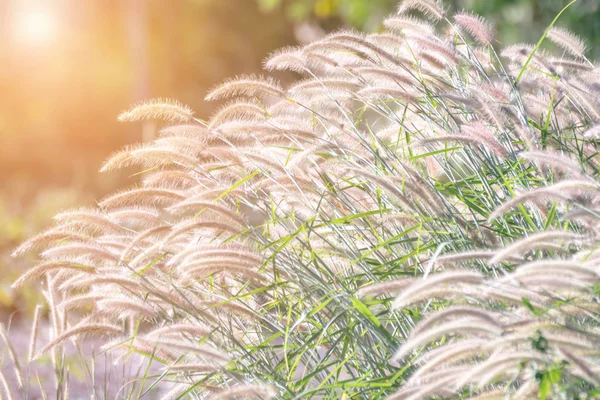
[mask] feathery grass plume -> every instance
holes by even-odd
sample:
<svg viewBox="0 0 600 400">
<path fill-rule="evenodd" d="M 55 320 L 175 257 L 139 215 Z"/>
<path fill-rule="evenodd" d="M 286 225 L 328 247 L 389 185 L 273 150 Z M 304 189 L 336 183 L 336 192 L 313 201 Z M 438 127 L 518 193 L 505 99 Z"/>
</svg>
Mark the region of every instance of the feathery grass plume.
<svg viewBox="0 0 600 400">
<path fill-rule="evenodd" d="M 474 107 L 478 108 L 480 114 L 480 118 L 494 125 L 497 129 L 501 131 L 505 130 L 507 124 L 505 115 L 502 109 L 499 104 L 493 102 L 487 99 L 480 93 L 476 93 L 475 97 L 477 101 L 474 103 Z"/>
<path fill-rule="evenodd" d="M 265 108 L 255 102 L 251 102 L 242 100 L 233 100 L 219 109 L 210 119 L 210 127 L 218 127 L 220 124 L 229 122 L 232 120 L 248 119 L 253 120 L 258 120 L 263 119 L 267 115 Z"/>
<path fill-rule="evenodd" d="M 56 215 L 54 219 L 56 222 L 61 224 L 74 223 L 80 224 L 88 229 L 92 227 L 96 228 L 99 232 L 122 233 L 123 229 L 117 224 L 109 220 L 105 214 L 98 210 L 83 208 L 62 212 Z"/>
<path fill-rule="evenodd" d="M 505 279 L 509 279 L 513 277 L 521 277 L 529 274 L 559 272 L 557 273 L 566 272 L 575 272 L 583 274 L 590 282 L 598 279 L 598 273 L 594 270 L 582 265 L 577 262 L 569 260 L 554 260 L 550 259 L 550 260 L 533 261 L 519 266 L 520 267 Z"/>
<path fill-rule="evenodd" d="M 149 319 L 156 316 L 157 312 L 148 302 L 140 301 L 136 299 L 123 296 L 115 296 L 113 297 L 107 297 L 97 302 L 96 305 L 97 309 L 107 312 L 116 316 L 121 319 L 126 315 L 143 316 Z"/>
<path fill-rule="evenodd" d="M 226 81 L 218 85 L 209 91 L 204 100 L 211 101 L 233 97 L 261 97 L 265 95 L 275 97 L 285 98 L 284 92 L 277 81 L 270 77 L 266 78 L 261 76 L 249 75 L 245 75 L 237 78 Z"/>
<path fill-rule="evenodd" d="M 343 79 L 334 79 L 320 80 L 306 79 L 308 80 L 301 81 L 295 84 L 288 89 L 289 93 L 295 97 L 301 96 L 303 94 L 318 92 L 329 93 L 334 95 L 350 93 L 356 92 L 361 86 L 358 82 L 354 82 Z"/>
<path fill-rule="evenodd" d="M 548 245 L 549 242 L 553 243 L 585 239 L 585 236 L 571 232 L 557 231 L 546 231 L 536 233 L 528 237 L 521 239 L 499 251 L 489 260 L 489 264 L 495 264 L 503 262 L 508 258 L 513 257 L 518 254 L 534 249 L 539 246 L 543 247 Z"/>
<path fill-rule="evenodd" d="M 502 158 L 507 155 L 507 151 L 494 136 L 485 126 L 482 122 L 477 121 L 472 123 L 461 126 L 461 130 L 466 134 L 474 138 L 480 138 L 482 142 L 486 143 L 487 147 L 494 152 L 497 156 Z"/>
<path fill-rule="evenodd" d="M 447 67 L 448 67 L 446 59 L 442 57 L 435 53 L 429 52 L 423 49 L 418 49 L 418 56 L 422 61 L 420 66 L 422 70 L 429 74 L 433 74 L 443 71 Z"/>
<path fill-rule="evenodd" d="M 51 247 L 44 251 L 40 254 L 42 258 L 47 259 L 62 260 L 66 258 L 71 258 L 73 257 L 78 258 L 82 257 L 92 261 L 97 260 L 116 261 L 118 260 L 118 256 L 102 246 L 77 243 L 73 244 L 69 244 Z"/>
<path fill-rule="evenodd" d="M 71 295 L 68 299 L 63 301 L 57 305 L 57 308 L 61 308 L 67 310 L 75 309 L 79 307 L 86 307 L 90 305 L 90 303 L 95 304 L 99 300 L 106 298 L 106 293 L 98 292 L 93 294 Z"/>
<path fill-rule="evenodd" d="M 187 122 L 193 119 L 193 111 L 188 107 L 183 105 L 177 101 L 169 99 L 155 99 L 140 103 L 136 105 L 128 111 L 123 112 L 118 116 L 118 120 L 122 122 L 128 122 L 158 119 L 173 123 Z"/>
<path fill-rule="evenodd" d="M 445 14 L 442 6 L 438 0 L 403 0 L 399 5 L 397 9 L 397 14 L 404 14 L 412 10 L 416 10 L 421 12 L 428 17 L 434 21 L 437 21 L 444 18 Z"/>
<path fill-rule="evenodd" d="M 166 243 L 181 235 L 197 230 L 206 230 L 208 229 L 220 232 L 227 232 L 233 234 L 231 235 L 239 234 L 243 226 L 231 222 L 233 221 L 211 220 L 199 220 L 195 218 L 191 218 L 191 219 L 183 221 L 174 226 L 169 234 L 163 239 Z"/>
<path fill-rule="evenodd" d="M 523 299 L 527 299 L 527 304 L 534 308 L 542 309 L 546 307 L 549 299 L 547 296 L 539 295 L 535 292 L 532 292 L 529 288 L 525 289 L 521 289 L 511 284 L 496 284 L 495 286 L 483 288 L 480 298 L 486 298 L 494 302 L 498 302 L 508 304 L 512 306 L 519 307 L 523 305 Z"/>
<path fill-rule="evenodd" d="M 340 68 L 345 67 L 347 64 L 365 66 L 370 66 L 377 65 L 377 62 L 365 52 L 350 44 L 326 40 L 328 38 L 307 45 L 303 50 L 303 55 L 307 58 L 307 62 L 311 63 L 332 74 L 336 75 Z"/>
<path fill-rule="evenodd" d="M 248 260 L 256 265 L 260 265 L 264 259 L 257 253 L 250 248 L 240 244 L 224 244 L 220 245 L 210 244 L 202 244 L 204 245 L 195 244 L 180 251 L 168 260 L 166 264 L 168 266 L 172 266 L 184 265 L 191 261 L 202 260 L 225 257 L 237 260 Z"/>
<path fill-rule="evenodd" d="M 509 95 L 510 88 L 504 85 L 497 86 L 493 84 L 485 83 L 485 82 L 480 85 L 484 92 L 493 98 L 503 103 L 511 103 L 510 97 L 510 93 Z"/>
<path fill-rule="evenodd" d="M 187 211 L 194 211 L 196 217 L 200 215 L 206 210 L 209 210 L 232 221 L 240 226 L 244 226 L 246 222 L 242 216 L 227 206 L 218 203 L 199 200 L 195 200 L 193 201 L 184 201 L 176 204 L 168 209 L 170 211 L 174 213 L 183 213 Z"/>
<path fill-rule="evenodd" d="M 500 51 L 500 56 L 507 58 L 511 61 L 520 65 L 525 64 L 529 55 L 533 52 L 534 46 L 528 43 L 520 43 L 518 44 L 514 44 L 506 47 Z"/>
<path fill-rule="evenodd" d="M 177 137 L 188 138 L 198 140 L 202 140 L 205 136 L 209 135 L 209 131 L 207 127 L 199 124 L 184 124 L 182 125 L 175 125 L 169 126 L 162 128 L 159 132 L 160 137 Z"/>
<path fill-rule="evenodd" d="M 454 19 L 457 24 L 468 32 L 481 44 L 485 46 L 490 45 L 493 40 L 493 33 L 489 23 L 479 16 L 464 12 L 454 15 Z"/>
<path fill-rule="evenodd" d="M 401 55 L 394 55 L 381 47 L 370 42 L 362 35 L 351 31 L 341 31 L 330 35 L 324 39 L 324 42 L 329 43 L 347 43 L 351 46 L 359 46 L 364 48 L 373 53 L 374 59 L 381 59 L 401 67 L 408 59 L 404 59 Z"/>
<path fill-rule="evenodd" d="M 433 34 L 435 28 L 430 24 L 426 22 L 416 18 L 412 17 L 400 16 L 384 19 L 384 26 L 391 30 L 398 31 L 404 33 L 429 34 Z"/>
<path fill-rule="evenodd" d="M 203 252 L 199 252 L 194 254 L 189 255 L 179 263 L 176 266 L 179 271 L 185 272 L 193 268 L 204 266 L 206 267 L 226 265 L 227 263 L 234 264 L 233 268 L 257 269 L 261 262 L 251 258 L 247 258 L 236 254 L 228 254 L 226 253 L 210 255 L 210 253 Z M 171 259 L 168 265 L 173 266 Z"/>
<path fill-rule="evenodd" d="M 192 168 L 197 164 L 197 160 L 192 156 L 185 154 L 179 149 L 171 149 L 157 148 L 156 144 L 144 145 L 129 149 L 124 152 L 120 152 L 112 156 L 103 166 L 99 172 L 106 172 L 131 166 L 140 165 L 149 168 L 157 166 L 162 166 L 170 164 L 178 164 Z"/>
<path fill-rule="evenodd" d="M 402 84 L 411 85 L 414 83 L 414 78 L 410 75 L 406 73 L 395 71 L 389 70 L 384 68 L 374 67 L 360 67 L 355 69 L 355 71 L 365 78 L 372 76 L 382 78 L 386 78 L 398 84 Z"/>
<path fill-rule="evenodd" d="M 550 58 L 549 60 L 552 65 L 558 68 L 562 68 L 565 70 L 580 70 L 589 71 L 593 70 L 593 66 L 591 66 L 588 62 L 584 62 L 576 60 L 561 58 Z"/>
<path fill-rule="evenodd" d="M 545 197 L 554 198 L 562 200 L 567 200 L 572 198 L 574 193 L 583 191 L 584 192 L 596 192 L 599 188 L 598 184 L 590 180 L 565 180 L 555 184 L 526 192 L 504 203 L 497 208 L 489 215 L 488 220 L 491 221 L 497 218 L 510 209 L 534 198 L 540 199 Z"/>
<path fill-rule="evenodd" d="M 160 216 L 157 210 L 153 208 L 130 208 L 126 209 L 118 210 L 112 212 L 108 215 L 109 219 L 116 220 L 119 225 L 130 225 L 147 226 L 156 224 L 160 222 Z"/>
<path fill-rule="evenodd" d="M 402 292 L 394 301 L 392 307 L 397 309 L 402 307 L 411 296 L 419 292 L 436 287 L 443 287 L 454 284 L 460 283 L 475 284 L 479 283 L 483 280 L 483 276 L 481 273 L 474 271 L 458 270 L 456 271 L 448 271 L 433 275 L 429 275 L 427 278 L 419 280 Z"/>
<path fill-rule="evenodd" d="M 179 200 L 184 200 L 184 195 L 177 191 L 169 189 L 157 188 L 147 188 L 141 187 L 120 192 L 104 199 L 99 203 L 100 207 L 106 209 L 127 207 L 145 205 L 152 205 L 164 203 L 168 205 L 172 204 Z"/>
<path fill-rule="evenodd" d="M 192 189 L 197 182 L 197 179 L 187 171 L 175 169 L 165 169 L 161 170 L 155 170 L 152 172 L 148 172 L 142 179 L 142 183 L 144 186 L 151 187 L 161 186 L 165 188 L 176 190 Z M 202 166 L 206 168 L 206 164 Z"/>
<path fill-rule="evenodd" d="M 306 61 L 301 52 L 302 48 L 297 46 L 289 46 L 277 50 L 273 52 L 264 60 L 263 65 L 265 70 L 270 71 L 287 70 L 300 73 L 306 73 Z"/>
<path fill-rule="evenodd" d="M 445 346 L 441 346 L 426 353 L 420 356 L 415 362 L 420 366 L 415 373 L 410 379 L 410 383 L 417 381 L 424 375 L 428 375 L 431 371 L 444 366 L 454 364 L 464 360 L 469 359 L 482 354 L 488 354 L 489 350 L 485 348 L 489 341 L 485 340 L 470 339 L 461 341 L 453 342 Z"/>
<path fill-rule="evenodd" d="M 108 274 L 104 275 L 94 275 L 90 277 L 85 276 L 81 277 L 77 277 L 72 281 L 66 281 L 59 286 L 60 290 L 79 288 L 85 289 L 90 287 L 93 285 L 102 285 L 113 284 L 133 290 L 140 290 L 144 288 L 141 283 L 129 277 L 116 274 Z"/>
<path fill-rule="evenodd" d="M 232 276 L 239 275 L 259 283 L 266 283 L 266 278 L 261 274 L 244 267 L 235 266 L 228 263 L 218 264 L 220 263 L 214 263 L 210 265 L 203 265 L 187 268 L 182 274 L 180 281 L 183 284 L 188 283 L 192 280 L 200 280 L 207 277 L 212 276 L 215 274 L 222 273 L 227 274 Z"/>
<path fill-rule="evenodd" d="M 94 274 L 97 269 L 93 266 L 85 265 L 62 261 L 49 261 L 37 265 L 26 272 L 17 279 L 11 286 L 14 290 L 20 288 L 27 280 L 40 278 L 49 272 L 58 270 L 61 271 L 66 271 L 72 273 L 79 273 Z"/>
<path fill-rule="evenodd" d="M 545 151 L 528 151 L 519 153 L 519 157 L 527 160 L 536 162 L 539 166 L 547 166 L 562 171 L 569 172 L 577 176 L 582 176 L 582 167 L 576 162 L 565 155 L 559 154 L 547 150 Z"/>
<path fill-rule="evenodd" d="M 572 55 L 581 58 L 585 58 L 586 45 L 584 41 L 580 38 L 571 32 L 566 29 L 558 27 L 552 27 L 549 31 L 547 37 L 554 43 L 558 46 L 565 50 Z"/>
<path fill-rule="evenodd" d="M 445 60 L 449 67 L 456 66 L 459 62 L 459 55 L 453 47 L 448 43 L 444 41 L 438 39 L 434 36 L 430 37 L 424 36 L 416 36 L 409 39 L 418 45 L 424 52 L 420 55 L 425 54 L 432 52 L 441 56 Z"/>
<path fill-rule="evenodd" d="M 100 172 L 109 172 L 118 169 L 124 168 L 135 164 L 136 163 L 132 160 L 131 151 L 135 149 L 144 146 L 142 145 L 135 146 L 129 146 L 122 150 L 117 151 L 112 154 L 103 164 L 99 171 Z"/>
<path fill-rule="evenodd" d="M 467 260 L 480 259 L 487 260 L 493 257 L 497 253 L 492 250 L 475 250 L 473 251 L 467 251 L 458 253 L 450 254 L 446 254 L 436 257 L 432 260 L 436 262 L 441 264 Z"/>
<path fill-rule="evenodd" d="M 34 358 L 35 359 L 39 358 L 40 355 L 46 353 L 47 351 L 60 344 L 66 340 L 76 335 L 87 334 L 99 334 L 97 333 L 106 334 L 118 334 L 122 332 L 121 328 L 113 325 L 105 324 L 82 324 L 84 325 L 79 325 L 67 330 L 53 340 L 44 347 Z"/>
<path fill-rule="evenodd" d="M 78 242 L 85 243 L 90 241 L 91 237 L 77 234 L 66 231 L 61 231 L 63 227 L 57 226 L 36 235 L 24 242 L 15 249 L 11 255 L 13 257 L 19 257 L 45 244 L 49 245 L 58 242 Z"/>
<path fill-rule="evenodd" d="M 441 322 L 449 318 L 454 318 L 464 316 L 474 319 L 479 319 L 490 325 L 495 325 L 499 328 L 502 328 L 498 320 L 498 316 L 494 315 L 488 311 L 473 307 L 463 306 L 453 306 L 441 311 L 437 312 L 422 320 L 412 331 L 412 335 L 417 335 L 429 329 L 437 323 Z"/>
<path fill-rule="evenodd" d="M 418 347 L 425 345 L 450 334 L 458 334 L 462 335 L 467 334 L 480 335 L 484 337 L 493 337 L 502 334 L 502 329 L 495 323 L 485 323 L 482 319 L 464 318 L 460 318 L 453 321 L 437 325 L 435 328 L 431 328 L 414 337 L 410 337 L 398 350 L 392 357 L 393 361 L 401 360 L 413 350 Z"/>
<path fill-rule="evenodd" d="M 312 52 L 304 50 L 303 52 L 303 56 L 306 60 L 307 65 L 314 69 L 318 69 L 330 72 L 335 71 L 340 68 L 342 63 L 340 60 L 336 60 L 334 57 L 330 57 L 320 53 L 313 51 Z M 285 107 L 285 104 L 279 102 L 279 106 Z M 352 50 L 349 54 L 355 54 Z M 323 46 L 321 43 L 321 49 Z"/>
<path fill-rule="evenodd" d="M 461 380 L 456 383 L 456 387 L 460 388 L 474 381 L 479 376 L 491 371 L 493 373 L 492 377 L 504 373 L 507 368 L 498 369 L 497 366 L 505 366 L 508 364 L 518 365 L 522 363 L 528 363 L 534 361 L 543 363 L 546 360 L 541 352 L 540 353 L 531 351 L 516 351 L 518 352 L 506 353 L 497 353 L 493 355 L 488 359 L 480 364 L 462 377 Z M 489 380 L 492 378 L 488 376 L 487 379 Z"/>
<path fill-rule="evenodd" d="M 131 252 L 138 246 L 142 244 L 145 240 L 153 236 L 159 235 L 166 234 L 166 232 L 171 230 L 171 226 L 167 225 L 151 227 L 145 230 L 138 233 L 138 235 L 133 238 L 129 244 L 128 247 L 123 250 L 121 256 L 121 260 L 126 260 Z"/>
<path fill-rule="evenodd" d="M 180 151 L 189 156 L 195 156 L 197 157 L 203 153 L 206 149 L 207 142 L 206 138 L 192 138 L 176 136 L 164 136 L 154 140 L 153 145 L 160 150 L 169 150 Z"/>
</svg>

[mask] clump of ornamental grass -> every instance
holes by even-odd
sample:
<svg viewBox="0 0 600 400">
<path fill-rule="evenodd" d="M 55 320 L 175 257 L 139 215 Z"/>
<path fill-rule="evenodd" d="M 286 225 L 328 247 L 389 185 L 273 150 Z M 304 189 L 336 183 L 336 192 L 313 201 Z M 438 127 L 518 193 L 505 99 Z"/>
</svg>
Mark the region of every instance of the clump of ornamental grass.
<svg viewBox="0 0 600 400">
<path fill-rule="evenodd" d="M 256 399 L 364 398 L 379 399 L 475 398 L 487 399 L 595 396 L 600 383 L 599 268 L 600 184 L 598 180 L 599 68 L 584 57 L 585 45 L 574 34 L 551 26 L 537 45 L 520 44 L 501 48 L 488 22 L 464 11 L 453 16 L 436 0 L 405 0 L 385 24 L 389 31 L 373 34 L 339 31 L 307 46 L 277 51 L 264 64 L 270 70 L 292 70 L 303 77 L 287 87 L 267 77 L 245 76 L 222 83 L 208 94 L 206 99 L 229 99 L 209 122 L 193 118 L 190 110 L 174 101 L 143 103 L 120 115 L 122 120 L 160 119 L 184 124 L 165 127 L 156 141 L 118 152 L 105 163 L 103 171 L 137 164 L 144 168 L 140 184 L 102 200 L 97 208 L 71 210 L 58 215 L 56 225 L 22 245 L 15 253 L 39 251 L 41 261 L 14 284 L 34 279 L 43 283 L 49 304 L 52 333 L 49 342 L 32 344 L 32 358 L 51 352 L 59 369 L 62 348 L 87 336 L 103 338 L 105 351 L 126 365 L 135 356 L 161 368 L 159 374 L 143 373 L 120 388 L 123 396 L 134 397 L 162 387 L 169 398 Z"/>
</svg>

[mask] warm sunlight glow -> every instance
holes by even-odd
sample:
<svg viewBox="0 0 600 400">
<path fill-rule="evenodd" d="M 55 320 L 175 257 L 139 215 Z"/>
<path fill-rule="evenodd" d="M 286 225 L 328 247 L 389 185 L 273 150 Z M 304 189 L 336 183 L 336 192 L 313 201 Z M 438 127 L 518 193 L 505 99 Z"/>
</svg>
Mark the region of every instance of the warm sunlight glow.
<svg viewBox="0 0 600 400">
<path fill-rule="evenodd" d="M 54 41 L 58 35 L 59 23 L 55 10 L 47 6 L 36 4 L 28 4 L 26 3 L 15 12 L 13 23 L 13 32 L 15 40 L 20 44 L 25 45 L 46 45 Z"/>
</svg>

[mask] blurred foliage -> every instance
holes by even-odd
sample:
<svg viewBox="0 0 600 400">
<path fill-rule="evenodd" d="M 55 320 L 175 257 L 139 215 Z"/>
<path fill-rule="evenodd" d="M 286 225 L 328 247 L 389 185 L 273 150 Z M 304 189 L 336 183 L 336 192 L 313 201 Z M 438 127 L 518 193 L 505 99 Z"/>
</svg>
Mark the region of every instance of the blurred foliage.
<svg viewBox="0 0 600 400">
<path fill-rule="evenodd" d="M 305 20 L 313 16 L 320 19 L 339 18 L 347 24 L 363 29 L 376 28 L 381 22 L 383 16 L 391 11 L 398 1 L 394 0 L 294 0 L 290 1 L 280 0 L 258 0 L 262 10 L 269 11 L 281 7 L 285 8 L 285 13 L 291 20 L 296 21 Z"/>
<path fill-rule="evenodd" d="M 465 9 L 484 16 L 495 26 L 498 40 L 504 43 L 529 42 L 537 42 L 544 30 L 565 5 L 570 2 L 566 0 L 444 0 L 443 4 L 453 10 Z M 396 5 L 401 1 L 391 0 L 257 0 L 262 10 L 270 11 L 282 8 L 292 21 L 314 19 L 322 21 L 337 20 L 340 26 L 348 25 L 367 30 L 377 30 L 383 17 L 394 12 Z M 577 0 L 559 20 L 558 25 L 570 29 L 586 40 L 589 46 L 591 58 L 600 58 L 600 0 Z"/>
</svg>

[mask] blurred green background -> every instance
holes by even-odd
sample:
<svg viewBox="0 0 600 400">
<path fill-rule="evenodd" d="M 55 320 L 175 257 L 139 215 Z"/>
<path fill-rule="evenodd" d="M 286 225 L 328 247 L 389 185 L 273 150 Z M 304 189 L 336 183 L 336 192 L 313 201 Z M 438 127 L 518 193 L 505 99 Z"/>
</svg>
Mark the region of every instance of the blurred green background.
<svg viewBox="0 0 600 400">
<path fill-rule="evenodd" d="M 192 107 L 200 118 L 208 118 L 216 104 L 204 103 L 203 97 L 209 87 L 232 75 L 260 71 L 262 61 L 269 52 L 283 46 L 309 40 L 334 29 L 351 26 L 370 31 L 378 30 L 384 17 L 394 11 L 397 0 L 0 0 L 0 162 L 0 306 L 9 309 L 29 302 L 18 302 L 9 288 L 10 283 L 29 264 L 27 260 L 12 260 L 8 255 L 16 244 L 48 225 L 52 216 L 61 208 L 93 203 L 107 193 L 134 180 L 123 173 L 100 175 L 97 171 L 102 161 L 113 151 L 144 138 L 142 126 L 117 124 L 116 115 L 136 101 L 154 97 L 176 98 Z M 567 0 L 452 0 L 444 3 L 453 10 L 467 9 L 483 15 L 496 27 L 497 39 L 504 44 L 537 41 L 545 28 L 566 4 Z M 569 28 L 587 40 L 592 58 L 600 56 L 600 0 L 578 0 L 560 19 L 558 25 Z"/>
<path fill-rule="evenodd" d="M 442 0 L 444 5 L 452 11 L 463 10 L 474 12 L 483 16 L 495 26 L 498 40 L 503 43 L 530 42 L 537 41 L 544 30 L 554 18 L 571 0 Z M 400 1 L 392 0 L 258 0 L 261 9 L 266 11 L 283 9 L 286 17 L 293 21 L 316 19 L 323 21 L 336 20 L 340 23 L 371 31 L 379 29 L 382 18 L 394 11 Z M 600 39 L 600 0 L 577 0 L 561 18 L 559 24 L 572 30 L 586 39 L 592 48 L 590 55 L 600 55 L 600 48 L 594 46 Z"/>
</svg>

